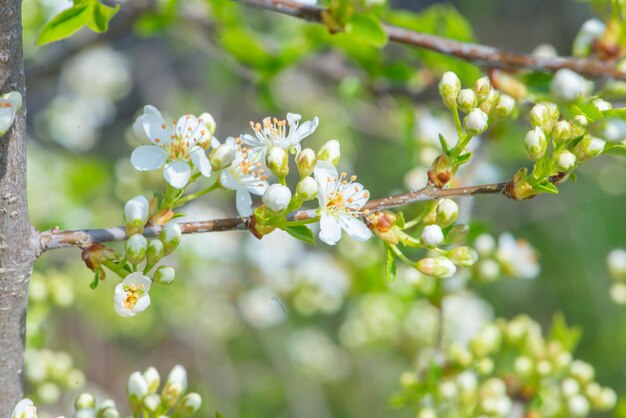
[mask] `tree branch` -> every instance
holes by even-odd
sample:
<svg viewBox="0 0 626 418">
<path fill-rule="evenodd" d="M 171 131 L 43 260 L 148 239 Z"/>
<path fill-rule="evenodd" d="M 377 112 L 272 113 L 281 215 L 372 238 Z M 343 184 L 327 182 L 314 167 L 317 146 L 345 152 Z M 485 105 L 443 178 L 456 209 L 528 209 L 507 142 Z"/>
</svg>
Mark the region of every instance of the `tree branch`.
<svg viewBox="0 0 626 418">
<path fill-rule="evenodd" d="M 363 208 L 372 211 L 379 211 L 409 205 L 414 203 L 453 197 L 460 197 L 484 194 L 492 194 L 503 193 L 508 182 L 494 184 L 446 189 L 426 188 L 420 190 L 373 200 L 367 203 Z M 87 247 L 97 243 L 117 241 L 123 241 L 128 238 L 124 226 L 103 229 L 64 230 L 54 229 L 40 233 L 41 251 L 71 247 Z M 246 230 L 252 218 L 240 217 L 205 221 L 187 222 L 180 223 L 183 234 L 188 234 L 237 230 Z M 288 214 L 288 219 L 295 220 L 313 219 L 316 215 L 314 210 L 302 210 Z M 161 228 L 157 226 L 152 226 L 145 229 L 144 234 L 148 239 L 158 236 Z"/>
<path fill-rule="evenodd" d="M 626 73 L 620 71 L 610 62 L 605 62 L 595 59 L 582 59 L 570 57 L 543 57 L 527 54 L 509 52 L 489 46 L 452 40 L 437 36 L 418 32 L 396 26 L 385 24 L 384 28 L 390 40 L 400 43 L 441 53 L 461 59 L 482 67 L 495 68 L 511 71 L 520 70 L 529 70 L 543 72 L 555 72 L 561 69 L 569 69 L 587 77 L 596 78 L 608 77 L 626 81 Z M 234 0 L 245 5 L 256 7 L 314 22 L 322 23 L 322 16 L 323 8 L 305 5 L 289 0 Z"/>
</svg>

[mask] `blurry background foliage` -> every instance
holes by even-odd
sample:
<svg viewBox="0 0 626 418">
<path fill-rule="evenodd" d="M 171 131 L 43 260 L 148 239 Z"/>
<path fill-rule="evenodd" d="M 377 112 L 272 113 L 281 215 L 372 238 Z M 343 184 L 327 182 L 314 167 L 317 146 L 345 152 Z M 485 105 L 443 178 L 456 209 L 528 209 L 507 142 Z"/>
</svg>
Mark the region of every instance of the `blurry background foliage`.
<svg viewBox="0 0 626 418">
<path fill-rule="evenodd" d="M 134 173 L 128 156 L 136 141 L 128 129 L 144 104 L 152 104 L 170 114 L 211 112 L 218 122 L 218 139 L 244 132 L 249 121 L 290 111 L 321 118 L 320 128 L 306 144 L 314 149 L 330 138 L 340 138 L 344 164 L 377 197 L 425 184 L 424 178 L 405 176 L 421 163 L 420 154 L 434 132 L 449 130 L 450 122 L 435 88 L 442 71 L 454 70 L 467 85 L 481 75 L 477 67 L 441 55 L 391 44 L 381 50 L 370 44 L 385 42 L 378 35 L 359 43 L 345 35 L 330 35 L 325 27 L 219 0 L 125 1 L 104 35 L 82 30 L 66 41 L 36 48 L 39 28 L 71 2 L 67 0 L 24 0 L 24 28 L 29 117 L 29 193 L 32 222 L 41 230 L 57 225 L 64 229 L 120 225 L 123 202 L 135 195 L 162 186 L 159 173 Z M 260 241 L 241 232 L 185 236 L 181 249 L 172 256 L 178 279 L 168 290 L 151 293 L 154 302 L 146 312 L 130 320 L 116 316 L 112 305 L 113 280 L 105 281 L 95 292 L 88 287 L 92 278 L 75 249 L 56 251 L 39 260 L 31 286 L 31 305 L 28 318 L 27 390 L 51 414 L 70 409 L 65 406 L 87 378 L 87 389 L 123 400 L 127 374 L 154 364 L 164 370 L 179 362 L 189 369 L 192 388 L 203 396 L 206 415 L 217 407 L 227 417 L 363 417 L 412 416 L 412 410 L 390 410 L 389 398 L 399 390 L 398 376 L 417 362 L 423 349 L 433 343 L 437 318 L 421 298 L 414 272 L 401 269 L 395 283 L 385 282 L 383 243 L 342 241 L 337 251 L 309 247 L 277 231 Z M 480 285 L 449 300 L 445 318 L 450 340 L 462 339 L 494 316 L 509 318 L 524 312 L 548 329 L 556 311 L 584 331 L 575 356 L 596 366 L 597 380 L 626 396 L 626 324 L 623 309 L 609 302 L 605 256 L 613 247 L 625 245 L 626 170 L 623 163 L 607 156 L 583 167 L 577 184 L 567 183 L 559 195 L 518 202 L 489 196 L 462 203 L 462 210 L 472 211 L 472 237 L 485 230 L 497 236 L 505 230 L 526 239 L 540 252 L 541 275 L 535 280 L 506 280 Z M 390 5 L 374 5 L 383 21 L 452 38 L 526 51 L 546 42 L 565 55 L 580 24 L 594 14 L 589 4 L 569 1 L 526 1 L 462 0 L 449 3 L 393 0 Z M 529 124 L 521 120 L 490 129 L 473 172 L 458 177 L 472 184 L 510 179 L 521 164 L 528 164 L 522 140 Z M 210 219 L 233 215 L 232 197 L 224 192 L 223 199 L 206 200 L 183 209 L 188 219 Z"/>
</svg>

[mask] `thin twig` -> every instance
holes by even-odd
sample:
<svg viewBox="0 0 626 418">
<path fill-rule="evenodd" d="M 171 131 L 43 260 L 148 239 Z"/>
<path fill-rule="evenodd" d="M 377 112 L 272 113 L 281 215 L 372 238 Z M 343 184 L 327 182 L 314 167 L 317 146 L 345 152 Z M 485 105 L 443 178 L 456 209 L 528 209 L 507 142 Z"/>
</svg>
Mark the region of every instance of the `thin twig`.
<svg viewBox="0 0 626 418">
<path fill-rule="evenodd" d="M 626 73 L 620 71 L 610 62 L 604 62 L 594 58 L 584 59 L 569 57 L 544 57 L 527 54 L 510 52 L 484 45 L 457 41 L 433 35 L 422 33 L 392 25 L 385 24 L 384 28 L 390 40 L 396 42 L 437 52 L 464 60 L 485 68 L 497 68 L 511 71 L 518 70 L 529 70 L 543 72 L 555 72 L 561 69 L 570 69 L 582 75 L 594 78 L 601 78 L 606 77 L 626 81 Z M 289 0 L 234 0 L 243 4 L 268 10 L 313 22 L 321 23 L 323 8 L 305 5 Z"/>
<path fill-rule="evenodd" d="M 459 197 L 483 194 L 494 194 L 503 192 L 507 184 L 503 183 L 446 189 L 426 188 L 420 190 L 373 200 L 367 203 L 363 208 L 372 211 L 379 211 L 409 205 L 414 203 L 452 197 Z M 123 241 L 128 238 L 124 226 L 103 229 L 64 230 L 54 229 L 40 233 L 41 251 L 54 249 L 72 247 L 87 247 L 97 243 L 117 241 Z M 179 224 L 184 235 L 188 234 L 237 230 L 245 230 L 252 218 L 239 217 L 205 221 L 185 222 Z M 288 219 L 297 220 L 313 219 L 316 215 L 316 210 L 301 210 L 288 215 Z M 145 229 L 144 235 L 149 238 L 157 237 L 160 231 L 160 226 L 152 226 Z"/>
</svg>

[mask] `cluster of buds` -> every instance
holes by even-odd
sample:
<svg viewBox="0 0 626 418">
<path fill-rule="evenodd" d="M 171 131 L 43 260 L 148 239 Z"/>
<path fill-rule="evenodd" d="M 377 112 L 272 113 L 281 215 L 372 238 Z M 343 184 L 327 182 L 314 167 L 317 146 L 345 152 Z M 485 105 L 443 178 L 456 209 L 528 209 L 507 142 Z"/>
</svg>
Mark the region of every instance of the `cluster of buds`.
<svg viewBox="0 0 626 418">
<path fill-rule="evenodd" d="M 538 255 L 536 251 L 526 240 L 514 238 L 512 234 L 508 233 L 501 234 L 498 240 L 489 234 L 483 233 L 476 237 L 473 242 L 473 246 L 479 255 L 479 261 L 474 265 L 473 272 L 473 279 L 484 282 L 491 282 L 505 276 L 522 279 L 533 279 L 537 277 L 540 271 L 540 266 L 538 262 Z"/>
<path fill-rule="evenodd" d="M 135 372 L 129 377 L 127 391 L 129 406 L 134 416 L 166 418 L 190 418 L 198 412 L 202 404 L 202 400 L 199 394 L 191 392 L 187 394 L 187 374 L 183 366 L 177 365 L 171 371 L 161 391 L 157 392 L 160 385 L 160 376 L 156 368 L 150 367 L 143 373 Z M 119 418 L 123 416 L 119 411 L 115 402 L 109 399 L 97 404 L 95 396 L 90 393 L 82 393 L 75 400 L 74 405 L 75 411 L 72 418 Z M 22 399 L 15 407 L 12 414 L 12 418 L 37 418 L 37 409 L 31 399 Z"/>
<path fill-rule="evenodd" d="M 144 372 L 135 372 L 130 375 L 127 387 L 127 392 L 130 408 L 134 415 L 143 414 L 149 416 L 161 417 L 165 416 L 173 418 L 179 417 L 183 418 L 193 416 L 200 409 L 202 402 L 200 395 L 193 392 L 187 393 L 187 372 L 182 366 L 177 365 L 170 372 L 160 392 L 159 391 L 161 380 L 158 371 L 151 366 Z"/>
<path fill-rule="evenodd" d="M 611 251 L 607 257 L 607 263 L 609 272 L 613 282 L 610 288 L 610 296 L 613 302 L 620 305 L 626 305 L 626 250 L 619 248 Z"/>
<path fill-rule="evenodd" d="M 468 161 L 471 154 L 466 149 L 471 139 L 484 133 L 488 127 L 489 123 L 511 116 L 515 106 L 515 99 L 508 95 L 501 93 L 492 87 L 488 77 L 484 77 L 477 80 L 472 88 L 461 89 L 461 81 L 454 72 L 446 72 L 442 77 L 438 87 L 443 103 L 451 112 L 456 123 L 459 136 L 456 145 L 449 150 L 445 138 L 441 137 L 443 151 L 441 155 L 435 159 L 428 174 L 429 184 L 439 188 L 445 187 L 450 181 L 460 166 Z M 465 114 L 462 124 L 458 112 L 459 110 Z"/>
<path fill-rule="evenodd" d="M 533 197 L 541 192 L 558 193 L 555 185 L 564 182 L 581 163 L 596 157 L 604 151 L 606 142 L 589 134 L 588 129 L 589 121 L 585 115 L 580 114 L 568 120 L 559 119 L 560 114 L 558 108 L 554 103 L 543 102 L 535 105 L 530 112 L 530 121 L 533 127 L 525 136 L 525 147 L 529 158 L 535 162 L 532 172 L 528 174 L 527 168 L 522 168 L 508 185 L 505 194 L 514 199 L 525 199 Z M 610 108 L 610 104 L 604 101 L 597 101 L 592 104 L 600 111 Z"/>
<path fill-rule="evenodd" d="M 473 337 L 467 346 L 452 344 L 446 350 L 443 361 L 434 361 L 424 370 L 402 374 L 401 381 L 405 393 L 395 400 L 399 403 L 406 404 L 417 399 L 420 411 L 416 417 L 435 417 L 444 411 L 456 416 L 471 416 L 508 417 L 516 411 L 521 415 L 530 416 L 555 417 L 559 416 L 584 417 L 590 413 L 610 410 L 616 403 L 616 394 L 612 389 L 600 386 L 594 379 L 593 367 L 582 361 L 573 359 L 571 342 L 555 338 L 545 339 L 538 324 L 525 316 L 519 316 L 509 321 L 500 319 L 488 324 Z M 568 335 L 574 332 L 567 328 L 562 328 L 563 333 Z M 567 327 L 562 324 L 554 326 Z"/>
<path fill-rule="evenodd" d="M 81 387 L 84 383 L 85 379 L 84 374 L 74 366 L 72 358 L 68 353 L 60 351 L 58 353 L 48 349 L 40 349 L 28 348 L 25 352 L 24 362 L 25 372 L 25 376 L 34 393 L 38 401 L 45 404 L 51 404 L 57 402 L 61 397 L 63 390 L 74 390 Z"/>
</svg>

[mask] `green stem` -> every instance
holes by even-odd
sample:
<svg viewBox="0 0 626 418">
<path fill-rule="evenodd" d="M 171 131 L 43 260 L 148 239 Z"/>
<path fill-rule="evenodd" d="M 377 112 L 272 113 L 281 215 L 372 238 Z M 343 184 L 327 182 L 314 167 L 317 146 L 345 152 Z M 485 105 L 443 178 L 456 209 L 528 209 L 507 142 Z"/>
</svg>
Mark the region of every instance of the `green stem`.
<svg viewBox="0 0 626 418">
<path fill-rule="evenodd" d="M 319 215 L 315 217 L 301 220 L 289 221 L 284 222 L 283 226 L 294 226 L 311 224 L 316 222 L 319 221 Z"/>
<path fill-rule="evenodd" d="M 415 267 L 415 262 L 414 262 L 407 257 L 396 245 L 389 244 L 390 247 L 396 256 L 404 263 L 409 266 L 414 267 Z"/>
<path fill-rule="evenodd" d="M 118 275 L 122 278 L 124 278 L 130 274 L 131 273 L 124 269 L 122 265 L 116 263 L 112 260 L 107 260 L 102 263 L 102 264 L 110 270 L 117 274 Z"/>
<path fill-rule="evenodd" d="M 147 275 L 154 266 L 154 264 L 146 264 L 146 265 L 143 270 L 143 274 L 146 275 Z"/>
</svg>

